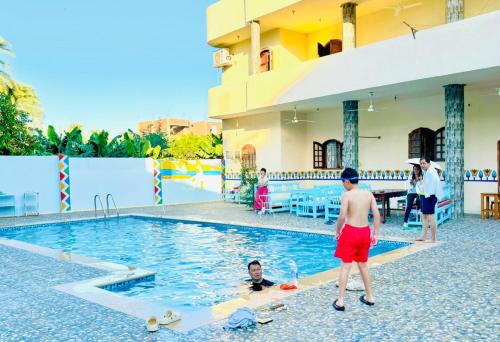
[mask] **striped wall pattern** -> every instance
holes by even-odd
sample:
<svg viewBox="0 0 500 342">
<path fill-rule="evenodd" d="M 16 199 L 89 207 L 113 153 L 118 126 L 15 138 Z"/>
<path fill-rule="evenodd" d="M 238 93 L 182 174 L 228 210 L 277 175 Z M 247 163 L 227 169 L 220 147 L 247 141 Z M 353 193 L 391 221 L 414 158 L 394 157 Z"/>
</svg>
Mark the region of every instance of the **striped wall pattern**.
<svg viewBox="0 0 500 342">
<path fill-rule="evenodd" d="M 70 185 L 70 176 L 69 157 L 64 155 L 59 155 L 59 168 L 60 190 L 60 199 L 61 197 L 60 210 L 62 212 L 67 212 L 71 211 Z"/>
<path fill-rule="evenodd" d="M 159 159 L 153 159 L 153 171 L 154 193 L 154 204 L 157 205 L 162 205 L 163 203 L 162 189 L 161 170 L 161 163 Z"/>
</svg>

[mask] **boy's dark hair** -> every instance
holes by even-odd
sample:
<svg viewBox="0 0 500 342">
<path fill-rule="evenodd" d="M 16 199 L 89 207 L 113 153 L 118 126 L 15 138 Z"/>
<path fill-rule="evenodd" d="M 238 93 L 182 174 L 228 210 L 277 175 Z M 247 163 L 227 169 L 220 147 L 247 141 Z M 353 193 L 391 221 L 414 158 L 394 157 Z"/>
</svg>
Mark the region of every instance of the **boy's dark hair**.
<svg viewBox="0 0 500 342">
<path fill-rule="evenodd" d="M 342 171 L 341 175 L 341 179 L 350 181 L 351 184 L 358 184 L 359 178 L 358 172 L 355 169 L 351 168 L 346 168 Z"/>
<path fill-rule="evenodd" d="M 250 270 L 250 267 L 253 265 L 257 265 L 261 267 L 261 265 L 259 261 L 257 260 L 253 260 L 255 261 L 251 261 L 248 265 L 248 267 L 247 265 L 248 270 Z"/>
<path fill-rule="evenodd" d="M 263 172 L 267 173 L 267 170 L 265 168 L 261 168 L 260 171 L 265 171 Z"/>
<path fill-rule="evenodd" d="M 430 157 L 426 155 L 426 156 L 421 157 L 420 161 L 424 160 L 426 163 L 430 163 L 431 162 L 431 158 Z"/>
</svg>

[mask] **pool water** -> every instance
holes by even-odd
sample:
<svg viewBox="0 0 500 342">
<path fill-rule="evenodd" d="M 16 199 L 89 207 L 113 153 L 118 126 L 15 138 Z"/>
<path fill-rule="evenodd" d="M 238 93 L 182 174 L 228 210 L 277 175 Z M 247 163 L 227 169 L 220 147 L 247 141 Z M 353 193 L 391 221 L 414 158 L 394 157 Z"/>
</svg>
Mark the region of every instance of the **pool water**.
<svg viewBox="0 0 500 342">
<path fill-rule="evenodd" d="M 105 220 L 93 220 L 45 225 L 19 229 L 8 229 L 0 230 L 0 237 L 14 239 L 50 248 L 64 250 L 72 253 L 107 261 L 134 266 L 156 272 L 155 280 L 142 282 L 120 290 L 122 294 L 164 304 L 178 310 L 189 311 L 213 305 L 240 296 L 236 287 L 248 278 L 247 263 L 255 259 L 261 260 L 265 277 L 279 283 L 287 281 L 290 270 L 290 261 L 293 260 L 298 266 L 299 278 L 340 266 L 340 261 L 332 256 L 337 243 L 331 235 L 314 234 L 218 224 L 138 217 L 125 217 Z M 405 242 L 381 241 L 369 251 L 371 256 L 408 246 Z"/>
</svg>

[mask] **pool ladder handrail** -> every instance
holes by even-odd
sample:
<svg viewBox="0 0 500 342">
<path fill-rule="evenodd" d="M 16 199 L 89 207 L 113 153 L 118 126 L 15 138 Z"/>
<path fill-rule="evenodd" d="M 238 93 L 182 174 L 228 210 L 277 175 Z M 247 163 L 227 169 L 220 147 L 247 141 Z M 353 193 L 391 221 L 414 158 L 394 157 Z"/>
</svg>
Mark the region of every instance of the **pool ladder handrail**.
<svg viewBox="0 0 500 342">
<path fill-rule="evenodd" d="M 111 195 L 113 194 L 108 193 L 106 196 L 107 215 L 109 217 L 110 217 L 110 213 L 109 198 L 111 198 L 113 204 L 116 211 L 116 216 L 119 217 L 119 211 L 117 207 L 113 196 Z"/>
<path fill-rule="evenodd" d="M 96 219 L 97 217 L 97 200 L 99 200 L 100 206 L 103 213 L 104 218 L 107 218 L 106 212 L 105 211 L 101 200 L 100 195 L 96 194 L 94 197 L 94 209 Z"/>
</svg>

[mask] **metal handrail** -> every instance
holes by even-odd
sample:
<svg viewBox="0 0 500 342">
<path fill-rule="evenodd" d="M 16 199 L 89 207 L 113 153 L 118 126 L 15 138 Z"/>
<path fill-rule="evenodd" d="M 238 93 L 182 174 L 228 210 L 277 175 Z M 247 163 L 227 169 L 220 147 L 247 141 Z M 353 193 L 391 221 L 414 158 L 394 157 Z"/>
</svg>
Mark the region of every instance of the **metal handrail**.
<svg viewBox="0 0 500 342">
<path fill-rule="evenodd" d="M 97 219 L 97 201 L 98 199 L 101 207 L 101 208 L 102 211 L 105 219 L 107 216 L 102 203 L 100 196 L 97 193 L 94 197 L 94 206 L 95 216 Z"/>
<path fill-rule="evenodd" d="M 116 211 L 116 216 L 119 217 L 119 211 L 117 207 L 114 199 L 112 195 L 108 193 L 106 196 L 106 200 L 107 210 L 108 217 L 110 216 L 109 209 L 110 211 L 109 203 L 109 199 L 110 197 L 112 201 L 115 209 Z"/>
</svg>

